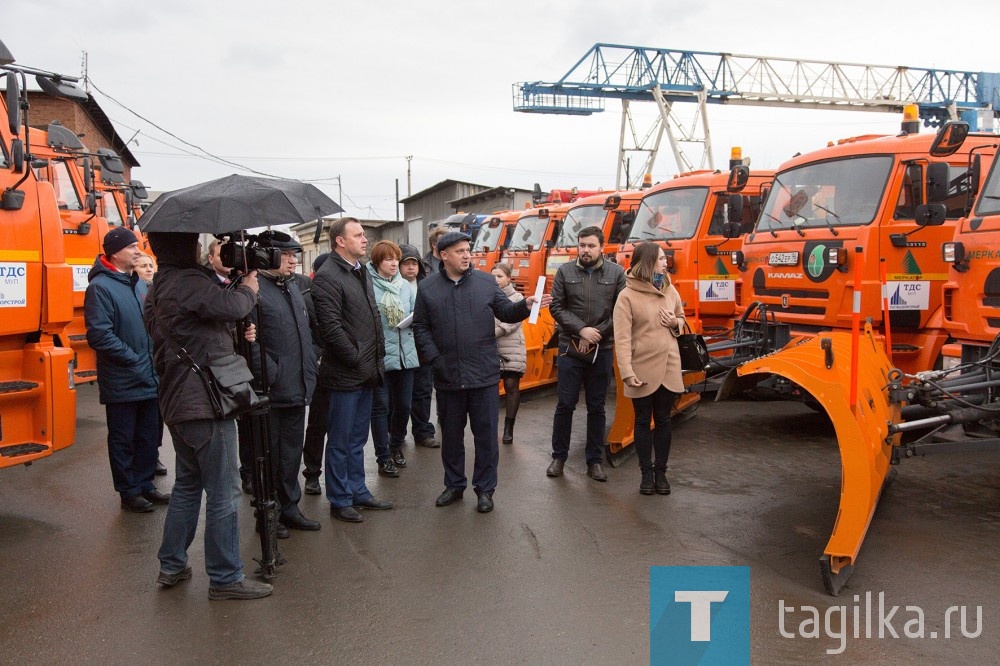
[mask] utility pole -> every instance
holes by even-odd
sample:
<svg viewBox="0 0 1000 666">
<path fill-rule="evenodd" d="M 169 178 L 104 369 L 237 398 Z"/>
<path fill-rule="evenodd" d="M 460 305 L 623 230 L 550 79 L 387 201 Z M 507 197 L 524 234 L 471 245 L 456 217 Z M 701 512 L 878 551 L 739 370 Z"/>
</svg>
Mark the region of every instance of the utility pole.
<svg viewBox="0 0 1000 666">
<path fill-rule="evenodd" d="M 396 211 L 396 221 L 400 220 L 399 203 L 399 179 L 395 179 L 395 189 Z"/>
<path fill-rule="evenodd" d="M 412 196 L 411 183 L 411 162 L 413 158 L 413 155 L 404 156 L 407 163 L 407 197 Z"/>
<path fill-rule="evenodd" d="M 343 218 L 343 212 L 342 199 L 343 201 L 341 175 L 337 175 L 336 178 L 338 186 L 338 204 L 340 205 L 341 211 L 338 216 Z"/>
<path fill-rule="evenodd" d="M 88 66 L 88 60 L 89 56 L 87 51 L 82 51 L 81 74 L 81 78 L 84 83 L 84 88 L 87 93 L 91 92 L 90 91 L 89 83 Z"/>
</svg>

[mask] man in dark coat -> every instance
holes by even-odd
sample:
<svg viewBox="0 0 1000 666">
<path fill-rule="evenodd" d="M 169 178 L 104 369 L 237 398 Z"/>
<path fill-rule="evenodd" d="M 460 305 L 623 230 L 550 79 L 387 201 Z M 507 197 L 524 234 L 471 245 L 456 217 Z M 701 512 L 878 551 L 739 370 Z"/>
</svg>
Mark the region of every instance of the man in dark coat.
<svg viewBox="0 0 1000 666">
<path fill-rule="evenodd" d="M 362 522 L 363 518 L 354 508 L 389 509 L 393 504 L 375 499 L 365 484 L 364 451 L 369 431 L 374 388 L 380 385 L 384 372 L 385 346 L 381 322 L 370 277 L 359 261 L 366 255 L 367 243 L 363 228 L 357 218 L 336 218 L 329 228 L 332 253 L 314 277 L 312 295 L 320 333 L 323 337 L 324 349 L 319 371 L 318 384 L 329 391 L 328 426 L 325 463 L 326 494 L 334 518 L 347 522 Z"/>
<path fill-rule="evenodd" d="M 553 419 L 552 442 L 552 461 L 546 471 L 548 477 L 561 477 L 570 446 L 573 416 L 582 386 L 585 393 L 587 408 L 587 429 L 585 455 L 589 477 L 600 482 L 608 480 L 602 464 L 606 422 L 605 407 L 607 392 L 612 378 L 613 332 L 613 310 L 618 296 L 626 285 L 624 270 L 617 264 L 603 258 L 604 236 L 600 228 L 591 225 L 578 232 L 578 261 L 564 263 L 559 268 L 553 281 L 551 313 L 557 325 L 559 344 L 557 367 L 558 401 Z M 584 353 L 598 348 L 595 360 L 581 360 L 566 354 L 567 346 L 574 343 Z"/>
<path fill-rule="evenodd" d="M 261 347 L 266 364 L 266 375 L 270 402 L 269 419 L 274 482 L 280 507 L 279 522 L 289 528 L 303 530 L 320 530 L 320 523 L 305 517 L 298 505 L 301 498 L 298 473 L 302 458 L 306 407 L 310 402 L 316 382 L 317 365 L 308 310 L 295 272 L 302 247 L 296 240 L 271 242 L 281 253 L 281 266 L 275 270 L 261 271 L 259 283 L 259 317 L 253 317 L 257 330 L 257 347 L 253 350 L 254 375 L 263 380 L 260 364 Z"/>
<path fill-rule="evenodd" d="M 104 254 L 97 257 L 89 275 L 89 283 L 83 303 L 88 345 L 96 352 L 100 403 L 105 404 L 108 432 L 108 452 L 114 487 L 120 495 L 122 508 L 131 512 L 153 511 L 153 504 L 168 504 L 169 496 L 158 491 L 153 483 L 160 440 L 160 420 L 157 399 L 157 380 L 153 367 L 151 341 L 143 323 L 142 299 L 135 289 L 138 278 L 131 269 L 141 253 L 136 235 L 126 227 L 114 227 L 103 239 Z"/>
<path fill-rule="evenodd" d="M 307 422 L 303 447 L 303 459 L 304 467 L 303 474 L 305 481 L 304 490 L 306 494 L 318 495 L 323 493 L 318 480 L 322 471 L 322 460 L 324 455 L 327 427 L 328 391 L 317 384 L 307 415 Z M 317 360 L 322 358 L 323 344 L 316 317 L 314 303 L 312 297 L 312 278 L 304 275 L 296 275 L 295 279 L 299 283 L 309 311 Z M 316 257 L 313 262 L 313 276 L 319 269 L 329 257 L 329 252 L 325 252 Z"/>
<path fill-rule="evenodd" d="M 441 269 L 421 283 L 416 299 L 413 326 L 421 364 L 432 366 L 442 435 L 442 458 L 446 488 L 436 501 L 436 506 L 446 506 L 462 498 L 466 486 L 464 432 L 467 419 L 471 422 L 475 449 L 473 485 L 478 496 L 477 511 L 485 513 L 493 509 L 492 496 L 497 485 L 499 385 L 500 375 L 499 357 L 494 330 L 494 318 L 511 324 L 529 318 L 535 296 L 512 303 L 498 286 L 493 276 L 471 267 L 470 237 L 460 232 L 447 232 L 438 241 L 437 248 L 441 258 Z M 544 296 L 541 305 L 545 307 L 550 299 Z"/>
<path fill-rule="evenodd" d="M 209 599 L 255 599 L 271 594 L 271 585 L 244 578 L 239 550 L 238 510 L 240 495 L 237 460 L 237 437 L 235 420 L 216 420 L 205 384 L 182 357 L 182 350 L 200 365 L 235 353 L 230 324 L 247 316 L 255 305 L 258 286 L 256 272 L 249 273 L 235 289 L 219 289 L 218 279 L 198 263 L 197 234 L 173 233 L 151 233 L 148 238 L 160 265 L 145 304 L 145 322 L 153 341 L 155 367 L 160 379 L 160 408 L 170 432 L 177 460 L 176 479 L 163 530 L 163 538 L 158 554 L 161 569 L 156 582 L 167 589 L 191 577 L 187 551 L 197 532 L 203 492 L 206 498 L 204 541 L 205 568 L 210 580 Z"/>
</svg>

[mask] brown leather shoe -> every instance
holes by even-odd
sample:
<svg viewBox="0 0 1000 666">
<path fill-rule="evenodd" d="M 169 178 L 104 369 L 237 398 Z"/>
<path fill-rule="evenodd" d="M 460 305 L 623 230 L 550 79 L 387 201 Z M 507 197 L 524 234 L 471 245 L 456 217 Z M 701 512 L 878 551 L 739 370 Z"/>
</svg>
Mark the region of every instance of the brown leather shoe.
<svg viewBox="0 0 1000 666">
<path fill-rule="evenodd" d="M 566 461 L 559 459 L 553 459 L 551 463 L 548 467 L 546 471 L 547 477 L 559 477 L 563 475 L 563 469 Z"/>
<path fill-rule="evenodd" d="M 601 463 L 595 463 L 588 465 L 587 475 L 595 481 L 606 482 L 608 478 L 602 467 Z"/>
</svg>

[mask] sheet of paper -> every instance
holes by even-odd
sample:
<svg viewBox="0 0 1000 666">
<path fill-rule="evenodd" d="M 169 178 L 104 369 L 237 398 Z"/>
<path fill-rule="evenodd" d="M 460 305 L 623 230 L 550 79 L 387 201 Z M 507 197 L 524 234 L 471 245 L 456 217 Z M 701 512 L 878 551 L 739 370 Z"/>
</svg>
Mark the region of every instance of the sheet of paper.
<svg viewBox="0 0 1000 666">
<path fill-rule="evenodd" d="M 404 329 L 409 328 L 413 320 L 413 313 L 411 313 L 402 319 L 397 326 L 398 329 Z"/>
<path fill-rule="evenodd" d="M 544 294 L 545 283 L 546 279 L 546 275 L 540 275 L 538 280 L 534 295 L 536 299 L 531 308 L 530 315 L 527 321 L 531 324 L 536 324 L 538 319 L 541 306 L 541 299 Z"/>
</svg>

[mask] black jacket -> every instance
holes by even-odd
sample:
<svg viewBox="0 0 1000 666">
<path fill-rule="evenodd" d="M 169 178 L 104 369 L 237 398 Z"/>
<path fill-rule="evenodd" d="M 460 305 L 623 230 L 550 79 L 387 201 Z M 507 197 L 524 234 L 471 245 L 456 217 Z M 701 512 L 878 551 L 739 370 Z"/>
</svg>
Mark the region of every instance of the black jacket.
<svg viewBox="0 0 1000 666">
<path fill-rule="evenodd" d="M 154 365 L 160 378 L 160 410 L 167 425 L 196 420 L 215 418 L 204 383 L 177 354 L 177 346 L 184 348 L 198 364 L 235 353 L 230 324 L 248 315 L 256 302 L 256 296 L 249 287 L 241 285 L 232 290 L 219 288 L 219 281 L 211 270 L 200 267 L 182 267 L 161 263 L 145 303 L 145 320 L 154 346 Z M 172 346 L 167 340 L 168 335 L 173 339 Z"/>
<path fill-rule="evenodd" d="M 128 402 L 157 398 L 157 380 L 153 367 L 153 345 L 144 326 L 141 299 L 136 290 L 137 276 L 115 270 L 103 264 L 103 255 L 97 258 L 88 276 L 89 281 L 84 300 L 84 316 L 88 344 L 96 353 L 100 404 Z"/>
<path fill-rule="evenodd" d="M 316 312 L 318 328 L 323 339 L 324 349 L 319 370 L 318 385 L 328 390 L 346 392 L 379 385 L 383 376 L 385 347 L 381 323 L 370 277 L 363 265 L 355 272 L 353 267 L 334 251 L 313 278 L 312 298 Z"/>
<path fill-rule="evenodd" d="M 601 266 L 588 272 L 580 267 L 576 261 L 564 263 L 559 268 L 554 279 L 551 291 L 552 302 L 549 309 L 557 325 L 561 343 L 567 345 L 569 337 L 578 337 L 581 329 L 585 327 L 595 327 L 602 336 L 600 347 L 606 349 L 613 346 L 613 310 L 618 296 L 627 284 L 622 266 L 604 259 Z"/>
<path fill-rule="evenodd" d="M 307 307 L 296 276 L 292 276 L 287 279 L 261 272 L 259 276 L 259 322 L 256 307 L 251 317 L 257 328 L 257 339 L 252 355 L 254 375 L 261 380 L 260 358 L 261 344 L 266 358 L 270 404 L 275 407 L 298 407 L 308 405 L 311 400 L 317 378 L 317 361 L 312 342 L 312 334 Z"/>
<path fill-rule="evenodd" d="M 440 271 L 428 277 L 420 283 L 415 304 L 413 325 L 420 365 L 432 365 L 435 387 L 439 390 L 456 390 L 496 386 L 500 379 L 500 366 L 494 327 L 494 317 L 506 323 L 515 323 L 527 319 L 531 310 L 524 300 L 515 303 L 510 301 L 497 285 L 492 275 L 470 267 L 457 283 L 446 276 L 443 265 Z"/>
</svg>

